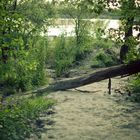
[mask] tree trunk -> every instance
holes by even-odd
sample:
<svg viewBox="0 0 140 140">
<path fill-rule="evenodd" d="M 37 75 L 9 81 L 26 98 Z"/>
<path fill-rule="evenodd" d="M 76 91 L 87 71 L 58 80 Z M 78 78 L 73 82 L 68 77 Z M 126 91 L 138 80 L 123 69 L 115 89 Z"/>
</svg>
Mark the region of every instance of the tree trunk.
<svg viewBox="0 0 140 140">
<path fill-rule="evenodd" d="M 133 27 L 135 15 L 134 17 L 133 13 L 135 9 L 136 10 L 135 0 L 130 0 L 126 2 L 122 2 L 122 4 L 121 8 L 123 17 L 121 17 L 125 20 L 126 20 L 125 28 L 124 32 L 125 30 L 124 45 L 121 46 L 120 53 L 120 60 L 123 64 L 125 59 L 126 59 L 127 53 L 128 53 L 131 46 L 129 46 L 128 42 L 129 38 L 133 36 Z M 126 13 L 128 13 L 127 17 L 126 14 Z M 133 12 L 132 13 L 132 14 L 129 13 Z"/>
<path fill-rule="evenodd" d="M 129 38 L 133 36 L 133 27 L 134 17 L 130 18 L 128 18 L 127 21 L 126 25 L 124 26 L 126 26 L 125 29 L 125 35 L 124 40 L 125 40 L 123 45 L 121 46 L 120 53 L 120 59 L 122 64 L 126 58 L 126 56 L 129 51 L 129 46 L 127 42 L 128 42 Z"/>
<path fill-rule="evenodd" d="M 118 76 L 126 75 L 130 75 L 140 72 L 140 60 L 137 60 L 128 64 L 124 64 L 107 68 L 96 72 L 94 72 L 85 76 L 72 79 L 66 80 L 68 79 L 64 80 L 55 82 L 51 84 L 47 87 L 41 88 L 34 91 L 32 92 L 35 93 L 39 93 L 55 91 L 61 90 L 65 90 L 75 88 L 89 84 L 96 82 L 100 82 L 99 81 L 111 78 Z"/>
</svg>

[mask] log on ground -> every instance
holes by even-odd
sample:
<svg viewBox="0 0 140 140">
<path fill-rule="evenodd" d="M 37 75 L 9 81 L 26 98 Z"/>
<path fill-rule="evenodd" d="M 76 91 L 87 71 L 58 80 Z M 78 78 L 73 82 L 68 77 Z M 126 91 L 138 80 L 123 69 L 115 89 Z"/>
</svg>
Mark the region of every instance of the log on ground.
<svg viewBox="0 0 140 140">
<path fill-rule="evenodd" d="M 54 91 L 65 90 L 75 88 L 89 84 L 110 78 L 117 77 L 115 76 L 131 75 L 140 72 L 140 60 L 136 60 L 136 61 L 131 62 L 128 64 L 124 64 L 110 67 L 96 72 L 94 72 L 85 76 L 80 77 L 72 79 L 67 80 L 69 79 L 58 81 L 57 81 L 51 84 L 47 87 L 41 88 L 34 91 L 32 92 L 35 93 L 51 92 Z"/>
</svg>

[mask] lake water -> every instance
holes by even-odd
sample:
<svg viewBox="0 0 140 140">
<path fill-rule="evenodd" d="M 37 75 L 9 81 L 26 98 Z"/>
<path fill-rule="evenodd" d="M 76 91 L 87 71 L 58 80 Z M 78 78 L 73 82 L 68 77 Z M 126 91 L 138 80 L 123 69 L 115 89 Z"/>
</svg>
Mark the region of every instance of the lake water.
<svg viewBox="0 0 140 140">
<path fill-rule="evenodd" d="M 74 20 L 72 19 L 58 19 L 55 21 L 55 25 L 51 26 L 48 27 L 48 31 L 45 35 L 52 37 L 61 36 L 63 34 L 65 34 L 67 36 L 73 36 L 76 34 L 74 33 L 75 27 Z M 91 21 L 94 24 L 98 21 L 102 22 L 104 27 L 105 24 L 105 30 L 107 33 L 109 29 L 117 29 L 115 30 L 120 29 L 118 28 L 122 25 L 121 24 L 120 20 L 114 19 L 91 19 L 87 21 Z M 136 36 L 139 32 L 135 30 L 133 30 L 133 35 Z"/>
</svg>

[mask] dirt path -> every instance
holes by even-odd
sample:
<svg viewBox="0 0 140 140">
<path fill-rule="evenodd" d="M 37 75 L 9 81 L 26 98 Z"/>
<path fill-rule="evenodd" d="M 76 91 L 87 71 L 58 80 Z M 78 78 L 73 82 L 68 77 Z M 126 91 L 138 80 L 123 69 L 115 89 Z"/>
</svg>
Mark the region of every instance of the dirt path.
<svg viewBox="0 0 140 140">
<path fill-rule="evenodd" d="M 73 90 L 67 91 L 62 91 L 51 93 L 48 97 L 55 99 L 57 103 L 54 108 L 55 114 L 49 115 L 50 123 L 44 127 L 48 128 L 47 133 L 42 134 L 42 140 L 140 140 L 140 105 L 135 103 L 129 102 L 124 101 L 122 96 L 116 94 L 109 96 L 107 93 L 107 81 L 103 81 L 98 83 L 92 84 L 78 89 L 83 90 L 87 90 L 92 92 L 85 93 Z M 119 79 L 113 79 L 113 88 L 119 87 L 121 81 L 121 85 L 125 82 Z"/>
</svg>

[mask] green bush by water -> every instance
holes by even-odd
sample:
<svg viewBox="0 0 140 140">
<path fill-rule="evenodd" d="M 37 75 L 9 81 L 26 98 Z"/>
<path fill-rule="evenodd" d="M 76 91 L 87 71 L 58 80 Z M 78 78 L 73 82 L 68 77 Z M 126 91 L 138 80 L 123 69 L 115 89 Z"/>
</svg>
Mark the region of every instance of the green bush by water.
<svg viewBox="0 0 140 140">
<path fill-rule="evenodd" d="M 77 61 L 80 61 L 86 57 L 91 51 L 91 45 L 92 47 L 90 40 L 92 38 L 84 36 L 83 36 L 80 38 L 81 40 L 79 44 L 77 46 L 76 42 L 76 38 L 74 37 L 67 37 L 63 35 L 60 37 L 55 38 L 51 41 L 50 45 L 51 44 L 47 49 L 47 58 L 46 62 L 52 67 L 50 68 L 54 68 L 55 70 L 56 75 L 59 76 L 63 75 L 63 74 L 68 72 L 71 67 L 76 64 Z"/>
<path fill-rule="evenodd" d="M 75 54 L 74 43 L 72 39 L 69 39 L 69 41 L 66 37 L 62 36 L 56 40 L 56 44 L 54 54 L 54 64 L 57 77 L 58 76 L 59 76 L 68 71 L 70 66 L 72 66 L 73 63 L 75 59 Z"/>
</svg>

